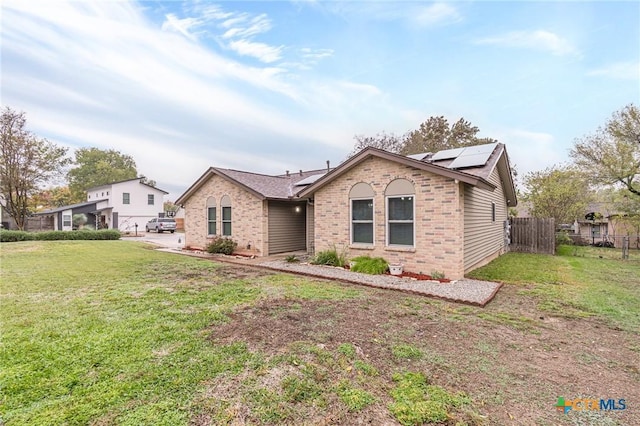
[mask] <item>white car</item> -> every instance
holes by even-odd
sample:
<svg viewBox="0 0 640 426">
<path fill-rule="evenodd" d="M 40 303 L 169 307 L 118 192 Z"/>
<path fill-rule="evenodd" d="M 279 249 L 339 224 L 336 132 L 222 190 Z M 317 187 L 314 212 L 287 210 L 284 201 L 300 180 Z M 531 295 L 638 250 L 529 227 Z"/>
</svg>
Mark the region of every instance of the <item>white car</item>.
<svg viewBox="0 0 640 426">
<path fill-rule="evenodd" d="M 176 221 L 171 218 L 154 218 L 145 225 L 146 232 L 151 232 L 149 231 L 154 230 L 160 233 L 167 231 L 174 233 L 176 229 Z"/>
</svg>

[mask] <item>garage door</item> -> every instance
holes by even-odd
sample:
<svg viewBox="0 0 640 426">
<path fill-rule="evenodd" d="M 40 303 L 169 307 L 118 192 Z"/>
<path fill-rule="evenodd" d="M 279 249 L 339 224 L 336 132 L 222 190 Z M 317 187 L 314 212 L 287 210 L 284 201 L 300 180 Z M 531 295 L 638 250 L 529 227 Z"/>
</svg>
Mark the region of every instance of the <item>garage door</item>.
<svg viewBox="0 0 640 426">
<path fill-rule="evenodd" d="M 268 208 L 268 239 L 269 255 L 286 252 L 302 250 L 306 250 L 306 202 L 298 203 L 278 202 L 270 201 Z"/>
</svg>

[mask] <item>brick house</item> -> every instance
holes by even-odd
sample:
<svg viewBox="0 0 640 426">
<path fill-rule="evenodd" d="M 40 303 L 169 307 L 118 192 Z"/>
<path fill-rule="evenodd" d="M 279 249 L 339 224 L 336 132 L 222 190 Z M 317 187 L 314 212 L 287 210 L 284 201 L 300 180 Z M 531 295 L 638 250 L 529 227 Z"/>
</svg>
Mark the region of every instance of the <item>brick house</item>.
<svg viewBox="0 0 640 426">
<path fill-rule="evenodd" d="M 212 235 L 227 235 L 239 242 L 239 248 L 246 251 L 252 245 L 254 254 L 263 255 L 295 250 L 320 251 L 335 247 L 347 250 L 349 258 L 361 255 L 382 256 L 391 263 L 402 263 L 406 270 L 425 273 L 444 272 L 447 278 L 460 279 L 467 272 L 487 263 L 507 250 L 508 241 L 507 226 L 508 208 L 517 205 L 516 194 L 506 149 L 503 144 L 497 143 L 408 156 L 404 156 L 373 148 L 366 148 L 332 170 L 305 172 L 293 175 L 269 176 L 223 169 L 211 168 L 177 200 L 185 209 L 186 245 L 204 247 Z M 277 247 L 275 238 L 281 234 L 297 241 L 295 245 Z M 224 227 L 227 217 L 227 229 L 219 229 L 220 221 Z"/>
<path fill-rule="evenodd" d="M 237 252 L 259 256 L 302 250 L 312 251 L 312 234 L 307 233 L 310 212 L 307 200 L 296 196 L 296 192 L 304 187 L 305 182 L 310 182 L 328 170 L 316 170 L 273 176 L 227 169 L 211 167 L 176 200 L 176 204 L 182 206 L 184 213 L 185 246 L 204 249 L 215 236 L 229 237 L 238 243 Z"/>
</svg>

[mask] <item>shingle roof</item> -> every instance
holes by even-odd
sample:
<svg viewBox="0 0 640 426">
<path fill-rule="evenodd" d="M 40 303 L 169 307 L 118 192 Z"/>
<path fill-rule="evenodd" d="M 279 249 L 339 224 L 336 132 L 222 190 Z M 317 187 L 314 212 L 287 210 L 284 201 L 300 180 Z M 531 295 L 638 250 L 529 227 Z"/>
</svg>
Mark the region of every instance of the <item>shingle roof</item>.
<svg viewBox="0 0 640 426">
<path fill-rule="evenodd" d="M 289 199 L 295 197 L 297 191 L 301 190 L 301 186 L 296 187 L 296 183 L 310 176 L 319 174 L 326 173 L 327 169 L 294 172 L 287 175 L 268 175 L 256 173 L 223 168 L 211 167 L 189 188 L 176 200 L 176 204 L 181 204 L 189 198 L 204 182 L 208 180 L 212 173 L 219 175 L 243 187 L 258 197 L 268 199 Z"/>
<path fill-rule="evenodd" d="M 86 202 L 63 206 L 51 209 L 44 210 L 40 212 L 34 213 L 34 215 L 45 215 L 52 214 L 67 210 L 74 209 L 87 206 L 98 203 L 102 201 L 107 201 L 107 199 L 103 199 L 99 200 L 91 201 Z"/>
</svg>

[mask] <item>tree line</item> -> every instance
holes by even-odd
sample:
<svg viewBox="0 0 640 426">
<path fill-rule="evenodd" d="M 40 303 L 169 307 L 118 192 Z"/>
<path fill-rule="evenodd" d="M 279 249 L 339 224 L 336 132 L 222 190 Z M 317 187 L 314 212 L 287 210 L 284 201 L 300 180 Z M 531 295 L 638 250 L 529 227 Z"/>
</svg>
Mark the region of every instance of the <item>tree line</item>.
<svg viewBox="0 0 640 426">
<path fill-rule="evenodd" d="M 531 172 L 523 176 L 518 189 L 519 199 L 530 206 L 530 214 L 535 217 L 554 217 L 557 223 L 570 223 L 584 216 L 589 204 L 594 201 L 599 201 L 607 205 L 611 212 L 620 213 L 640 227 L 640 111 L 635 105 L 630 104 L 615 112 L 607 122 L 592 133 L 575 139 L 570 154 L 572 162 L 565 164 L 556 164 L 544 170 Z M 383 132 L 374 136 L 356 135 L 354 147 L 349 157 L 368 147 L 373 147 L 404 155 L 408 155 L 496 142 L 494 138 L 478 137 L 479 128 L 462 118 L 451 125 L 443 115 L 429 118 L 416 129 L 401 135 Z M 518 209 L 511 209 L 511 215 L 518 215 Z"/>
<path fill-rule="evenodd" d="M 529 204 L 531 215 L 535 217 L 554 217 L 557 223 L 570 223 L 584 215 L 590 201 L 606 202 L 612 212 L 621 213 L 640 227 L 640 109 L 631 103 L 618 111 L 592 133 L 575 139 L 570 153 L 571 163 L 554 165 L 544 170 L 527 173 L 521 180 L 519 199 Z M 96 148 L 80 148 L 75 151 L 73 159 L 68 156 L 68 150 L 34 134 L 26 129 L 26 114 L 4 107 L 0 119 L 0 191 L 6 211 L 15 219 L 19 228 L 23 229 L 27 217 L 38 210 L 83 202 L 88 188 L 138 177 L 136 163 L 132 157 L 114 150 L 103 150 Z M 401 135 L 383 132 L 373 136 L 357 135 L 350 156 L 369 146 L 404 155 L 408 155 L 496 142 L 494 138 L 478 137 L 479 128 L 463 118 L 451 124 L 444 116 L 432 116 L 416 128 Z M 46 186 L 64 177 L 65 183 L 55 186 Z M 146 180 L 147 184 L 156 185 L 153 181 Z"/>
<path fill-rule="evenodd" d="M 48 140 L 37 136 L 26 128 L 26 114 L 5 106 L 0 117 L 0 192 L 5 210 L 15 221 L 18 228 L 23 230 L 28 216 L 37 211 L 86 201 L 86 192 L 89 188 L 118 181 L 137 178 L 138 172 L 134 159 L 130 156 L 111 149 L 103 150 L 96 148 L 80 148 L 75 151 L 73 159 L 68 156 L 68 148 L 59 146 Z M 51 186 L 52 182 L 59 181 L 64 178 L 63 184 Z M 155 186 L 155 182 L 143 178 L 147 184 Z"/>
</svg>

